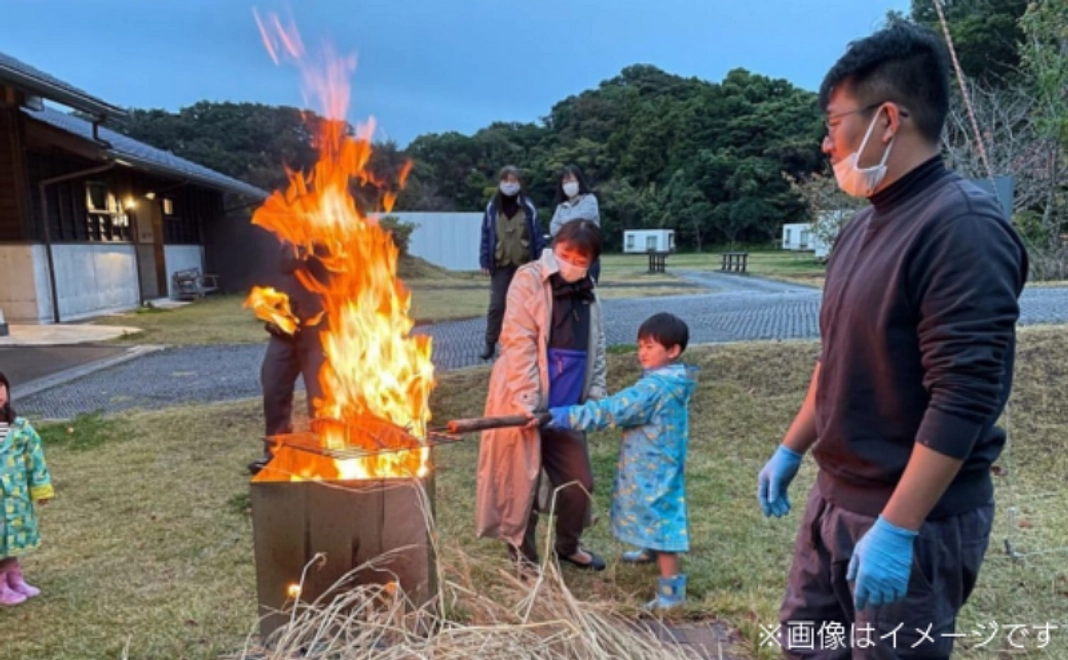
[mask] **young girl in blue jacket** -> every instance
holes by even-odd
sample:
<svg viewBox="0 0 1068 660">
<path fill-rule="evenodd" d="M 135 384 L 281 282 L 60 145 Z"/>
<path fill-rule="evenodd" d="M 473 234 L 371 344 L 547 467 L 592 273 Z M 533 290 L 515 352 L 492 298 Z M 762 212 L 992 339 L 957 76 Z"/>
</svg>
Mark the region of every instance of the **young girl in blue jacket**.
<svg viewBox="0 0 1068 660">
<path fill-rule="evenodd" d="M 672 314 L 660 313 L 649 318 L 640 326 L 638 353 L 644 372 L 636 384 L 609 397 L 575 406 L 552 408 L 550 427 L 588 431 L 619 427 L 624 429 L 611 505 L 611 528 L 617 539 L 641 549 L 623 553 L 622 560 L 629 563 L 658 562 L 660 573 L 656 598 L 646 605 L 650 609 L 669 609 L 685 602 L 686 576 L 679 572 L 679 554 L 689 551 L 688 523 L 684 481 L 684 472 L 688 441 L 688 406 L 696 385 L 696 368 L 676 362 L 688 343 L 688 326 Z"/>
</svg>

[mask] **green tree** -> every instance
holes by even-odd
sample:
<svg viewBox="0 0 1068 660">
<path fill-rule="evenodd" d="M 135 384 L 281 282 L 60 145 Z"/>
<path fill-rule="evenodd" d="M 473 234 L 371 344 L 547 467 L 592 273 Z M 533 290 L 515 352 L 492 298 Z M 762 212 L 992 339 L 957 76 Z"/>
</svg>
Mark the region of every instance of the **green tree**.
<svg viewBox="0 0 1068 660">
<path fill-rule="evenodd" d="M 1020 23 L 1024 36 L 1022 52 L 1022 60 L 1034 83 L 1037 100 L 1036 119 L 1040 128 L 1047 136 L 1058 141 L 1062 149 L 1068 151 L 1068 0 L 1043 0 L 1030 3 Z"/>
<path fill-rule="evenodd" d="M 1020 57 L 1017 47 L 1023 36 L 1019 21 L 1027 8 L 1028 0 L 912 0 L 910 16 L 912 20 L 934 30 L 941 36 L 943 32 L 934 2 L 941 2 L 947 25 L 961 67 L 968 78 L 979 80 L 988 85 L 998 86 L 1009 82 L 1017 76 L 1020 64 Z"/>
<path fill-rule="evenodd" d="M 1036 102 L 1033 116 L 1038 134 L 1056 145 L 1056 149 L 1046 163 L 1046 176 L 1055 184 L 1048 187 L 1040 215 L 1034 216 L 1045 240 L 1032 257 L 1036 277 L 1046 279 L 1063 279 L 1068 276 L 1068 250 L 1063 239 L 1068 221 L 1068 185 L 1065 181 L 1068 170 L 1068 0 L 1040 0 L 1030 3 L 1020 23 L 1025 36 L 1022 46 L 1022 62 L 1033 83 Z"/>
<path fill-rule="evenodd" d="M 376 145 L 369 165 L 378 185 L 353 185 L 356 196 L 369 207 L 380 205 L 386 194 L 397 194 L 395 211 L 480 211 L 496 189 L 498 169 L 509 163 L 518 166 L 546 227 L 553 211 L 560 169 L 571 164 L 582 168 L 599 199 L 607 248 L 620 246 L 624 229 L 650 227 L 676 228 L 680 246 L 701 249 L 713 242 L 765 242 L 777 236 L 781 224 L 806 215 L 803 201 L 781 176 L 782 172 L 801 178 L 826 166 L 819 148 L 823 121 L 814 94 L 786 82 L 735 68 L 720 83 L 676 76 L 649 65 L 636 65 L 584 92 L 556 103 L 541 121 L 530 123 L 495 122 L 469 136 L 454 132 L 420 135 L 404 148 L 389 142 Z M 297 110 L 258 105 L 202 102 L 173 114 L 157 110 L 135 111 L 124 130 L 133 136 L 269 190 L 286 185 L 286 167 L 303 170 L 315 162 L 314 138 L 320 118 Z M 409 172 L 404 187 L 398 190 L 397 182 L 403 172 Z"/>
<path fill-rule="evenodd" d="M 219 103 L 202 101 L 173 113 L 162 110 L 132 110 L 124 123 L 117 129 L 129 136 L 267 190 L 283 188 L 287 183 L 286 167 L 296 170 L 308 168 L 315 162 L 314 138 L 322 117 L 290 107 L 279 107 L 248 103 Z"/>
</svg>

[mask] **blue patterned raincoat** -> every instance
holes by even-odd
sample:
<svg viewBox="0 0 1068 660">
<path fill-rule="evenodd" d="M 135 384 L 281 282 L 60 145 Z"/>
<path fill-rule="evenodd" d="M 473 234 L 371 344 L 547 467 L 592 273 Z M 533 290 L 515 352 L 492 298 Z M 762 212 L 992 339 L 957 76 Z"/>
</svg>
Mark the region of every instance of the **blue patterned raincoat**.
<svg viewBox="0 0 1068 660">
<path fill-rule="evenodd" d="M 6 438 L 0 444 L 0 489 L 2 496 L 3 515 L 0 519 L 0 558 L 19 556 L 36 549 L 40 541 L 34 501 L 51 498 L 54 494 L 49 473 L 45 461 L 40 437 L 26 419 L 17 416 Z"/>
<path fill-rule="evenodd" d="M 689 548 L 688 525 L 684 480 L 684 469 L 688 443 L 688 404 L 695 389 L 697 368 L 676 363 L 643 374 L 636 384 L 609 397 L 570 407 L 567 422 L 569 429 L 598 430 L 619 427 L 624 429 L 611 505 L 612 533 L 621 541 L 640 547 L 665 552 L 687 552 Z"/>
</svg>

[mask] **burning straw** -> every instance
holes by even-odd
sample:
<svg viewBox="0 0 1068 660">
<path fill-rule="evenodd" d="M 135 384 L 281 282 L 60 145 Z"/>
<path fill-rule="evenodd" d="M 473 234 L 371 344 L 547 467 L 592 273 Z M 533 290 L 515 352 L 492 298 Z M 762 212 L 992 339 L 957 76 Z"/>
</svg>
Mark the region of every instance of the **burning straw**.
<svg viewBox="0 0 1068 660">
<path fill-rule="evenodd" d="M 433 541 L 439 579 L 436 597 L 422 607 L 415 608 L 396 583 L 351 585 L 352 578 L 358 571 L 386 566 L 393 554 L 407 550 L 401 547 L 353 570 L 313 603 L 297 603 L 289 612 L 290 622 L 277 630 L 262 648 L 251 634 L 244 650 L 233 660 L 341 660 L 351 658 L 382 660 L 421 658 L 458 659 L 509 657 L 554 660 L 617 658 L 649 660 L 704 657 L 695 650 L 658 637 L 651 627 L 644 627 L 619 612 L 617 603 L 578 601 L 567 587 L 556 562 L 546 561 L 536 576 L 518 577 L 501 569 L 490 584 L 473 585 L 468 556 L 453 553 L 455 565 L 447 567 L 441 560 L 427 492 L 420 489 L 419 496 L 429 536 Z M 304 570 L 313 572 L 323 557 L 317 556 Z"/>
</svg>

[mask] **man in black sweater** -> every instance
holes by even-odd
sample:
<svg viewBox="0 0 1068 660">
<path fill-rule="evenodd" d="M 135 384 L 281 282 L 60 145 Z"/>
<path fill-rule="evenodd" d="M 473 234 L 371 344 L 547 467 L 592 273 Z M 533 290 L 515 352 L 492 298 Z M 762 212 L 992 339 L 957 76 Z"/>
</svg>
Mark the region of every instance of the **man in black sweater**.
<svg viewBox="0 0 1068 660">
<path fill-rule="evenodd" d="M 948 61 L 939 38 L 915 26 L 899 23 L 851 45 L 827 75 L 819 91 L 828 131 L 823 143 L 840 187 L 850 195 L 870 198 L 871 206 L 855 214 L 836 241 L 828 266 L 820 317 L 822 348 L 805 401 L 778 448 L 758 477 L 758 499 L 766 515 L 784 516 L 790 509 L 786 490 L 810 447 L 820 471 L 803 516 L 781 613 L 781 644 L 788 658 L 950 658 L 957 614 L 973 589 L 988 544 L 994 511 L 991 467 L 1002 451 L 1006 434 L 995 425 L 1011 390 L 1019 301 L 1029 267 L 1025 248 L 995 199 L 942 165 L 939 141 L 949 103 Z"/>
</svg>

